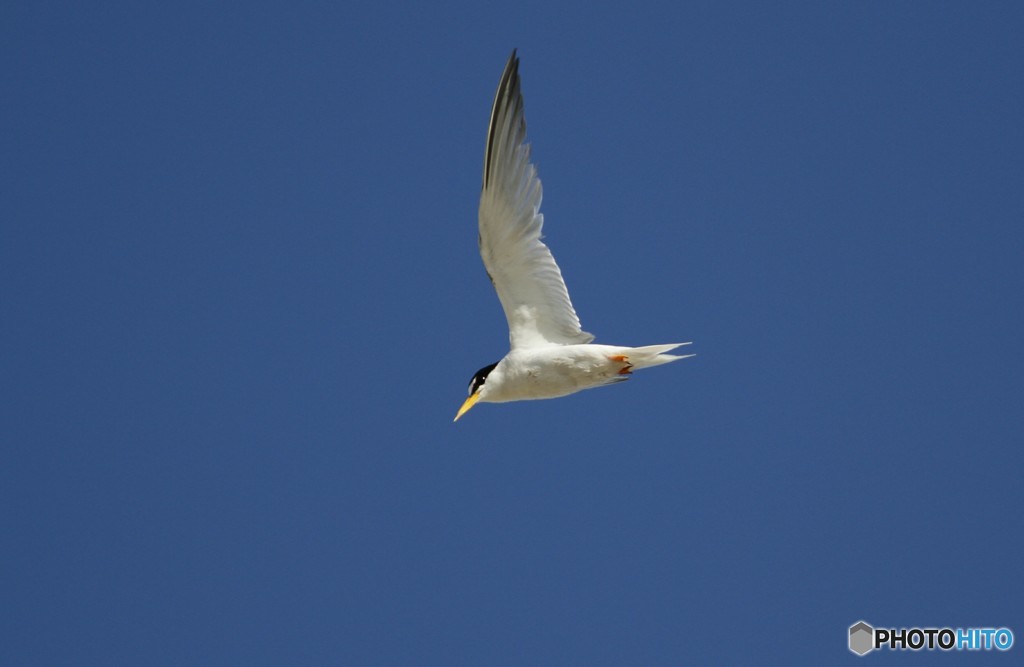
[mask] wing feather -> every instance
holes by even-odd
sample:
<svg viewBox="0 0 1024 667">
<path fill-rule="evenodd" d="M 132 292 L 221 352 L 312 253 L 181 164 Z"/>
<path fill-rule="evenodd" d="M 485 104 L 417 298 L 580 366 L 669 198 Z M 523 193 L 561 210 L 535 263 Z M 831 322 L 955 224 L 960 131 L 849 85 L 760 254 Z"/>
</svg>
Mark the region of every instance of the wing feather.
<svg viewBox="0 0 1024 667">
<path fill-rule="evenodd" d="M 519 61 L 514 50 L 504 70 L 494 101 L 489 127 L 479 214 L 479 245 L 485 267 L 501 302 L 508 322 L 511 349 L 554 344 L 589 343 L 594 337 L 582 330 L 559 268 L 547 246 L 542 241 L 543 216 L 539 211 L 542 198 L 542 187 L 534 166 L 530 161 L 530 146 L 526 142 L 526 126 L 518 70 Z"/>
</svg>

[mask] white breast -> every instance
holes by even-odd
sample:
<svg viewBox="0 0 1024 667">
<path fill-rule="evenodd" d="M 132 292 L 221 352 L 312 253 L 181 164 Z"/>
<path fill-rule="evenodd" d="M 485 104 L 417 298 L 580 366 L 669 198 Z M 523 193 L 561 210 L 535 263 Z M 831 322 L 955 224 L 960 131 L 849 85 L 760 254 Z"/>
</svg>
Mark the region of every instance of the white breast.
<svg viewBox="0 0 1024 667">
<path fill-rule="evenodd" d="M 511 351 L 488 376 L 480 400 L 484 402 L 500 402 L 561 397 L 585 389 L 599 386 L 624 379 L 618 372 L 622 365 L 609 360 L 622 348 L 611 346 L 583 344 L 579 345 L 556 345 Z"/>
</svg>

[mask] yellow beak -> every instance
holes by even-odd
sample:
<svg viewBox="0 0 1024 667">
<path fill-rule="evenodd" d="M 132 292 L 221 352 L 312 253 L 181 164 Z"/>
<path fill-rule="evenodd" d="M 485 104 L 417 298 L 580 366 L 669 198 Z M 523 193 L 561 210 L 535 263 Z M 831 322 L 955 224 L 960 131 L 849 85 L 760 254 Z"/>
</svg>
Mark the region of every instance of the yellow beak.
<svg viewBox="0 0 1024 667">
<path fill-rule="evenodd" d="M 480 392 L 477 391 L 466 399 L 458 411 L 453 421 L 457 422 L 460 418 L 474 406 L 480 397 Z"/>
</svg>

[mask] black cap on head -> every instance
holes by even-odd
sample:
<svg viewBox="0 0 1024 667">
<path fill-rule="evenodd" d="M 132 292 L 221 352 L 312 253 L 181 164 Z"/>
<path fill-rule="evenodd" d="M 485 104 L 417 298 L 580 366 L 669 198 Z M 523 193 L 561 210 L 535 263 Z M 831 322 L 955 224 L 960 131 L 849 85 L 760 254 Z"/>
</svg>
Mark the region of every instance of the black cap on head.
<svg viewBox="0 0 1024 667">
<path fill-rule="evenodd" d="M 468 393 L 469 395 L 473 395 L 485 382 L 487 377 L 493 369 L 497 366 L 498 362 L 497 362 L 482 368 L 475 373 L 469 384 Z"/>
</svg>

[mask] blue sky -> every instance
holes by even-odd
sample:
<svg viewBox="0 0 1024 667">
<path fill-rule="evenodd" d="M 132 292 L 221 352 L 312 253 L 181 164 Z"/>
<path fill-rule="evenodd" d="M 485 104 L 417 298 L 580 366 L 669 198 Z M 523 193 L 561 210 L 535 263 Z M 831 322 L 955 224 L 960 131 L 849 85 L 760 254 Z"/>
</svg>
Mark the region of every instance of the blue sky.
<svg viewBox="0 0 1024 667">
<path fill-rule="evenodd" d="M 860 618 L 879 626 L 1008 626 L 1024 641 L 1022 519 L 1024 216 L 1024 12 L 1017 3 L 767 3 L 562 4 L 124 3 L 18 3 L 0 9 L 4 130 L 0 155 L 1 520 L 0 639 L 11 664 L 653 665 L 847 662 L 846 629 Z M 554 401 L 480 406 L 452 425 L 472 373 L 506 353 L 508 331 L 476 250 L 476 209 L 489 107 L 507 55 L 518 47 L 530 135 L 544 188 L 545 231 L 585 328 L 601 342 L 632 345 L 692 340 L 697 358 L 640 373 L 631 382 Z"/>
</svg>

